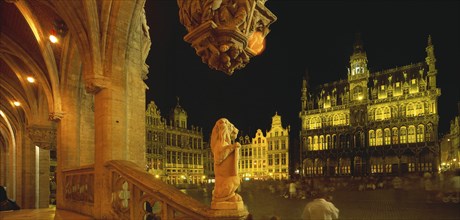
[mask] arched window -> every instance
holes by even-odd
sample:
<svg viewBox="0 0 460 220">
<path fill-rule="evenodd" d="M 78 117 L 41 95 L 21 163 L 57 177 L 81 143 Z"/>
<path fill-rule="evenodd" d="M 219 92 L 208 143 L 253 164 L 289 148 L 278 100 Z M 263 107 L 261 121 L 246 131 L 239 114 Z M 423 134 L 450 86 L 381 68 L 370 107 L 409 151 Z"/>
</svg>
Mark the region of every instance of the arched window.
<svg viewBox="0 0 460 220">
<path fill-rule="evenodd" d="M 324 137 L 322 134 L 319 139 L 319 148 L 320 150 L 324 150 Z"/>
<path fill-rule="evenodd" d="M 431 123 L 430 123 L 426 125 L 428 126 L 427 127 L 425 137 L 426 141 L 429 142 L 434 141 L 432 140 L 433 134 L 433 127 Z"/>
<path fill-rule="evenodd" d="M 383 115 L 384 120 L 389 119 L 391 118 L 391 114 L 390 107 L 385 107 L 384 110 L 384 117 Z"/>
<path fill-rule="evenodd" d="M 311 151 L 312 150 L 313 150 L 312 138 L 310 135 L 308 138 L 308 142 L 307 142 L 308 144 L 307 147 L 308 145 L 307 149 Z"/>
<path fill-rule="evenodd" d="M 318 145 L 318 136 L 314 136 L 313 141 L 313 150 L 319 150 Z"/>
<path fill-rule="evenodd" d="M 411 125 L 410 127 L 409 125 L 408 132 L 408 143 L 415 143 L 416 141 L 416 131 L 415 126 Z"/>
<path fill-rule="evenodd" d="M 335 133 L 334 135 L 333 133 L 331 143 L 331 148 L 334 149 L 336 148 L 337 141 L 337 137 Z"/>
<path fill-rule="evenodd" d="M 406 112 L 406 116 L 408 117 L 412 117 L 415 116 L 415 109 L 413 104 L 411 103 L 410 102 L 407 106 Z"/>
<path fill-rule="evenodd" d="M 398 133 L 398 129 L 397 127 L 393 127 L 392 130 L 392 143 L 394 144 L 398 144 L 398 138 L 399 134 Z"/>
<path fill-rule="evenodd" d="M 329 149 L 331 145 L 331 136 L 330 135 L 326 135 L 325 149 Z"/>
<path fill-rule="evenodd" d="M 417 126 L 417 142 L 424 142 L 424 140 L 425 128 L 423 124 L 421 124 Z"/>
<path fill-rule="evenodd" d="M 375 136 L 375 132 L 374 130 L 370 130 L 369 133 L 369 146 L 375 146 L 376 144 Z"/>
<path fill-rule="evenodd" d="M 377 129 L 376 132 L 376 146 L 380 146 L 383 145 L 383 134 L 382 129 Z"/>
<path fill-rule="evenodd" d="M 376 112 L 376 117 L 375 115 L 376 120 L 383 120 L 383 112 L 382 108 L 378 108 Z"/>
<path fill-rule="evenodd" d="M 403 143 L 407 143 L 407 128 L 403 126 L 402 128 L 401 126 L 400 133 L 400 143 L 405 144 Z"/>
<path fill-rule="evenodd" d="M 422 116 L 420 115 L 424 115 L 424 112 L 423 103 L 420 102 L 416 104 L 416 111 L 415 115 Z"/>
<path fill-rule="evenodd" d="M 339 116 L 337 114 L 333 116 L 333 125 L 335 126 L 340 124 L 339 120 Z"/>
<path fill-rule="evenodd" d="M 386 145 L 390 145 L 391 143 L 391 133 L 389 128 L 385 128 L 384 131 L 384 144 Z"/>
</svg>

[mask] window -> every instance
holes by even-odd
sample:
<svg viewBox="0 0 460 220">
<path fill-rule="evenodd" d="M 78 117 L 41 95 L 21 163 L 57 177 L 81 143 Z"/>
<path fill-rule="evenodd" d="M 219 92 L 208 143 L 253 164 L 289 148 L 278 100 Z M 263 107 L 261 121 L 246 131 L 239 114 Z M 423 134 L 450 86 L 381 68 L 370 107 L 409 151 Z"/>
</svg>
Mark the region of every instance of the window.
<svg viewBox="0 0 460 220">
<path fill-rule="evenodd" d="M 385 128 L 384 133 L 385 136 L 384 137 L 385 145 L 390 145 L 391 143 L 391 133 L 389 128 Z"/>
<path fill-rule="evenodd" d="M 393 129 L 392 127 L 392 143 L 394 144 L 398 144 L 398 136 L 399 136 L 398 132 L 398 128 L 394 127 Z"/>
<path fill-rule="evenodd" d="M 401 127 L 400 132 L 400 143 L 405 144 L 403 143 L 407 143 L 407 131 L 406 127 Z"/>
<path fill-rule="evenodd" d="M 370 130 L 369 133 L 369 146 L 374 146 L 376 145 L 375 134 L 374 130 Z"/>
<path fill-rule="evenodd" d="M 384 144 L 383 143 L 382 136 L 383 136 L 382 131 L 381 129 L 377 129 L 376 132 L 376 146 L 380 146 Z"/>
<path fill-rule="evenodd" d="M 411 117 L 415 116 L 415 110 L 413 104 L 412 105 L 411 103 L 407 105 L 407 110 L 406 115 L 407 117 Z"/>
<path fill-rule="evenodd" d="M 425 131 L 423 130 L 425 130 L 424 125 L 418 125 L 417 130 L 417 142 L 424 142 L 424 135 Z"/>
<path fill-rule="evenodd" d="M 415 130 L 415 126 L 409 126 L 408 133 L 408 143 L 415 143 L 416 141 Z"/>
<path fill-rule="evenodd" d="M 391 118 L 391 114 L 390 107 L 385 107 L 384 109 L 384 113 L 383 117 L 386 121 L 386 119 L 390 119 Z"/>
</svg>

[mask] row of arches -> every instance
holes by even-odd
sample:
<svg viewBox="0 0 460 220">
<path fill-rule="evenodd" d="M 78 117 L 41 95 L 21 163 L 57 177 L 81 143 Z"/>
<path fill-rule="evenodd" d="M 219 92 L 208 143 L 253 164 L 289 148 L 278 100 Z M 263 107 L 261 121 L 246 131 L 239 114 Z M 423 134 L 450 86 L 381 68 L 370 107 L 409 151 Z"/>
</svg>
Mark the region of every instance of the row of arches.
<svg viewBox="0 0 460 220">
<path fill-rule="evenodd" d="M 302 171 L 304 176 L 330 176 L 351 175 L 355 176 L 366 175 L 391 174 L 401 174 L 419 172 L 431 172 L 436 170 L 434 166 L 436 165 L 434 156 L 431 154 L 422 154 L 418 155 L 408 155 L 380 157 L 367 157 L 361 156 L 334 158 L 308 158 L 303 160 L 303 169 Z"/>
<path fill-rule="evenodd" d="M 426 125 L 422 124 L 397 127 L 389 128 L 382 128 L 372 129 L 368 131 L 368 137 L 361 131 L 356 132 L 354 135 L 348 134 L 326 134 L 303 136 L 302 141 L 303 147 L 308 151 L 313 151 L 334 149 L 353 148 L 358 148 L 366 146 L 377 146 L 401 144 L 412 143 L 433 142 L 435 138 L 434 128 L 432 123 L 427 123 Z"/>
</svg>

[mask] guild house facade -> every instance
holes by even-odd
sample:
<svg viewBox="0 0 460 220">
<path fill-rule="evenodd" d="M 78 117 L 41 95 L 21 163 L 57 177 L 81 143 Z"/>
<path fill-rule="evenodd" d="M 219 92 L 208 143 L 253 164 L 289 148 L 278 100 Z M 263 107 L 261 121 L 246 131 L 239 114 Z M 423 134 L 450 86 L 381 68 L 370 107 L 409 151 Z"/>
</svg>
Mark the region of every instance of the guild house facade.
<svg viewBox="0 0 460 220">
<path fill-rule="evenodd" d="M 380 175 L 403 175 L 412 173 L 435 172 L 438 168 L 439 145 L 438 140 L 438 98 L 441 94 L 441 90 L 436 85 L 437 70 L 435 65 L 436 61 L 431 36 L 428 37 L 428 42 L 425 61 L 378 72 L 370 72 L 368 68 L 368 60 L 360 37 L 358 34 L 356 40 L 348 69 L 347 79 L 324 84 L 314 89 L 308 87 L 307 79 L 303 79 L 301 93 L 301 110 L 299 114 L 301 125 L 300 138 L 301 142 L 302 176 L 357 176 Z"/>
</svg>

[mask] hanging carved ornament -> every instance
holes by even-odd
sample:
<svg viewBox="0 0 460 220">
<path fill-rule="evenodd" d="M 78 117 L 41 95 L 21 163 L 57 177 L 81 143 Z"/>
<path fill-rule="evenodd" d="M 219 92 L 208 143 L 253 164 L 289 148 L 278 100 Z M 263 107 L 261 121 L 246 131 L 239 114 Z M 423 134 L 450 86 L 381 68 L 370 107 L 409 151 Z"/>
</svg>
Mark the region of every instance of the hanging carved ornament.
<svg viewBox="0 0 460 220">
<path fill-rule="evenodd" d="M 277 19 L 275 15 L 264 6 L 266 0 L 177 0 L 179 8 L 179 14 L 180 22 L 184 25 L 189 33 L 183 39 L 194 47 L 197 55 L 201 57 L 203 63 L 207 63 L 210 68 L 224 72 L 231 76 L 235 70 L 243 68 L 249 62 L 250 58 L 255 56 L 263 52 L 265 45 L 265 38 L 269 31 L 269 25 L 273 23 Z"/>
</svg>

